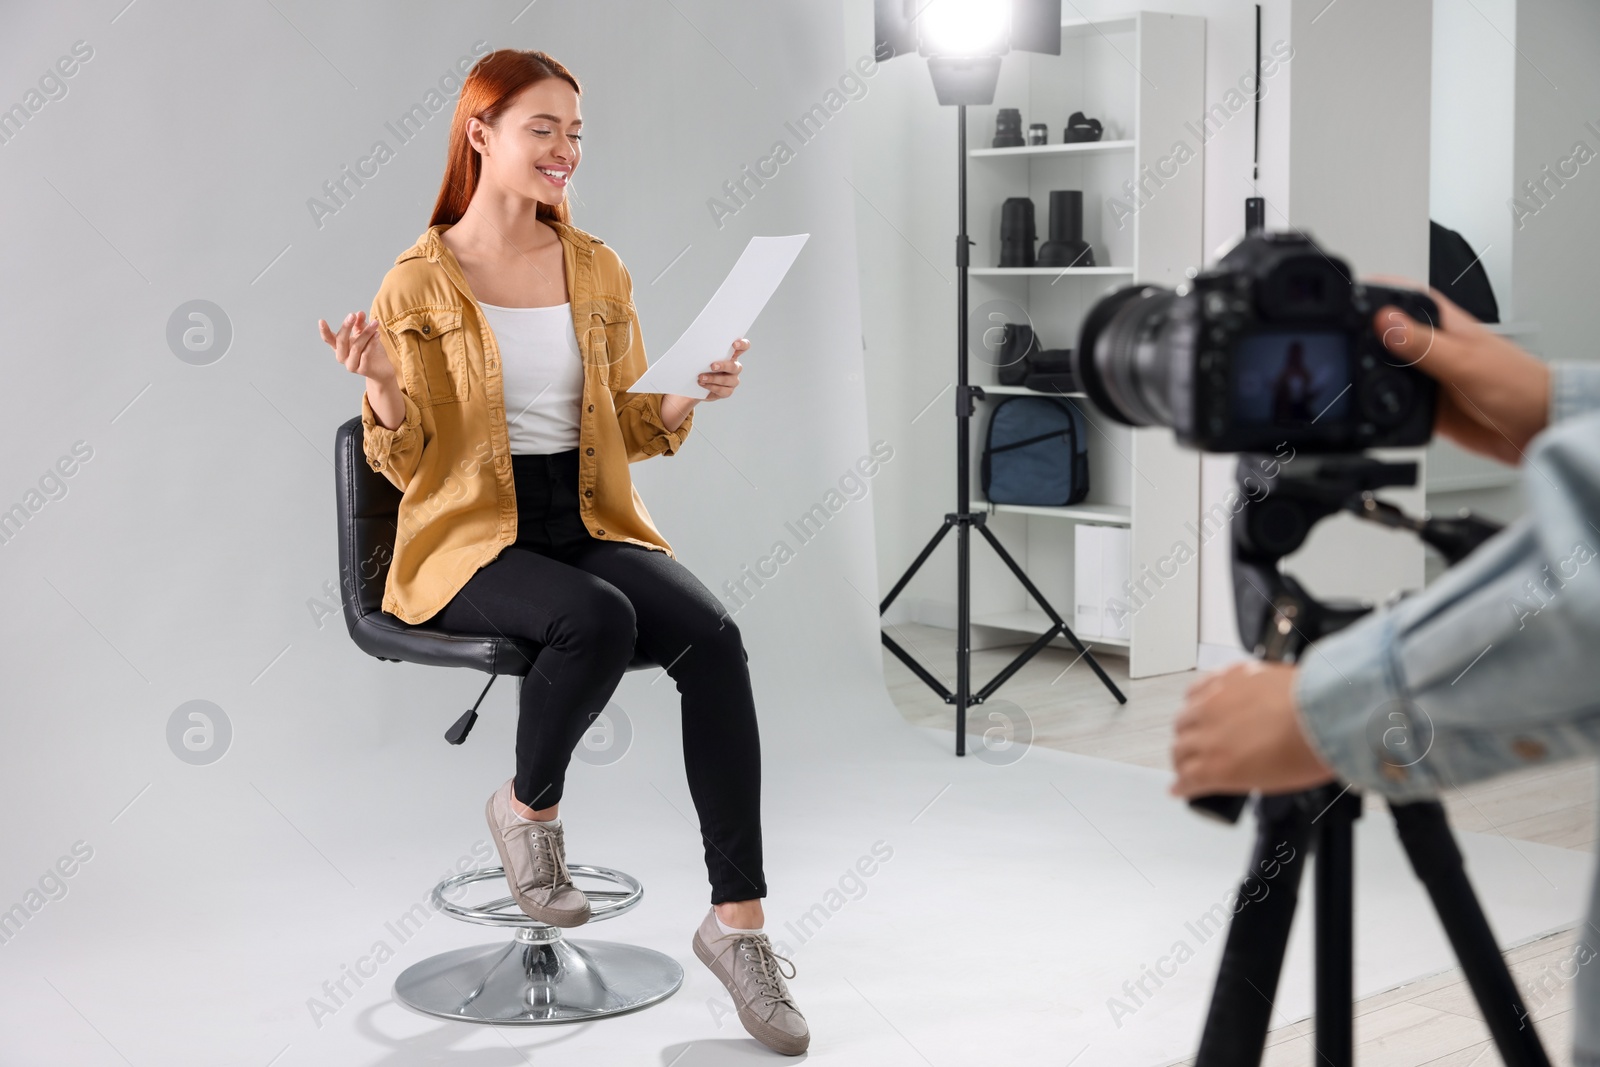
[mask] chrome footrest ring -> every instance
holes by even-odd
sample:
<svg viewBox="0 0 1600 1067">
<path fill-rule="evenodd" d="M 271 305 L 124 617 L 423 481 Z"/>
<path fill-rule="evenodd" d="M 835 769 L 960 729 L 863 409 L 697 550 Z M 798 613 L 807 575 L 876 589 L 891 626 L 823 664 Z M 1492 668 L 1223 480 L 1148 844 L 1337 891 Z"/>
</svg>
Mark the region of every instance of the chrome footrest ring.
<svg viewBox="0 0 1600 1067">
<path fill-rule="evenodd" d="M 558 930 L 523 913 L 510 895 L 477 903 L 461 903 L 453 898 L 460 895 L 459 891 L 475 883 L 505 878 L 504 868 L 496 866 L 465 872 L 443 880 L 431 892 L 432 903 L 438 911 L 458 920 L 491 926 Z M 643 897 L 643 884 L 632 876 L 613 868 L 585 865 L 568 865 L 575 883 L 591 901 L 590 923 L 616 917 L 638 905 Z M 559 932 L 554 936 L 521 938 L 528 942 L 559 939 Z M 599 883 L 600 888 L 590 888 L 585 882 Z"/>
</svg>

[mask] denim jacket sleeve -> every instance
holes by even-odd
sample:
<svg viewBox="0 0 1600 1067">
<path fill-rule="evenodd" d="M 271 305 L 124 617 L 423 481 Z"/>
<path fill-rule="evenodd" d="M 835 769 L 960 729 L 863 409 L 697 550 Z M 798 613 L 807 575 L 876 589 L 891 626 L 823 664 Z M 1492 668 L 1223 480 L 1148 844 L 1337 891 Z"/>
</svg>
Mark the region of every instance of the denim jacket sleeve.
<svg viewBox="0 0 1600 1067">
<path fill-rule="evenodd" d="M 1558 362 L 1550 363 L 1551 377 L 1551 390 L 1548 422 L 1553 425 L 1571 416 L 1600 408 L 1600 362 Z"/>
<path fill-rule="evenodd" d="M 675 430 L 666 429 L 661 410 L 663 393 L 632 393 L 622 389 L 614 393 L 613 402 L 621 433 L 627 448 L 627 460 L 631 463 L 657 455 L 673 455 L 680 448 L 691 430 L 694 414 L 693 408 Z M 623 358 L 621 379 L 631 383 L 643 375 L 648 366 L 636 311 L 631 317 L 631 343 Z M 631 275 L 622 267 L 631 304 Z"/>
<path fill-rule="evenodd" d="M 1522 476 L 1530 510 L 1426 589 L 1317 642 L 1300 657 L 1295 692 L 1303 728 L 1320 756 L 1348 783 L 1402 802 L 1436 795 L 1443 789 L 1542 762 L 1600 751 L 1600 562 L 1594 562 L 1600 541 L 1600 364 L 1552 363 L 1550 425 L 1531 443 Z"/>
</svg>

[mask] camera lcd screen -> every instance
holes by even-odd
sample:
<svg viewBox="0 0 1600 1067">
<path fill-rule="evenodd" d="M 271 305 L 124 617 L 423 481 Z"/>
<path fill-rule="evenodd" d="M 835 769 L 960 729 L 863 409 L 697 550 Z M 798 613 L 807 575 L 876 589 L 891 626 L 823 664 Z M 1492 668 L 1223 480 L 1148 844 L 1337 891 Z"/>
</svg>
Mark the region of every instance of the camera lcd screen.
<svg viewBox="0 0 1600 1067">
<path fill-rule="evenodd" d="M 1351 374 L 1349 344 L 1344 334 L 1330 331 L 1273 331 L 1247 335 L 1236 344 L 1233 359 L 1232 418 L 1238 424 L 1296 426 L 1327 423 L 1331 432 L 1344 421 L 1351 404 Z"/>
</svg>

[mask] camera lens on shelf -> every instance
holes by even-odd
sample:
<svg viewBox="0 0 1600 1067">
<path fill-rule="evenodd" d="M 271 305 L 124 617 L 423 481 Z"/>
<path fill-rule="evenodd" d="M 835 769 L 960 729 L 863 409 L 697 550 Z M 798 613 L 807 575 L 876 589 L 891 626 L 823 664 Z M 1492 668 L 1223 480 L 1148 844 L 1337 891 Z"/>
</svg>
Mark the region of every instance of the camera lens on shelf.
<svg viewBox="0 0 1600 1067">
<path fill-rule="evenodd" d="M 1037 250 L 1037 265 L 1052 267 L 1094 267 L 1095 263 L 1092 247 L 1082 238 L 1082 214 L 1083 200 L 1081 190 L 1053 190 L 1050 194 L 1049 240 Z"/>
<path fill-rule="evenodd" d="M 1022 121 L 1019 108 L 1001 108 L 998 113 L 995 138 L 993 140 L 993 148 L 1009 147 L 1022 147 L 1025 143 L 1022 131 Z"/>
<path fill-rule="evenodd" d="M 1086 117 L 1082 112 L 1074 112 L 1069 118 L 1069 122 L 1063 133 L 1063 143 L 1074 143 L 1095 142 L 1101 140 L 1103 125 L 1098 119 Z"/>
<path fill-rule="evenodd" d="M 1032 267 L 1036 265 L 1034 244 L 1037 238 L 1034 222 L 1034 205 L 1029 197 L 1012 197 L 1003 201 L 1001 216 L 1001 253 L 999 267 Z"/>
</svg>

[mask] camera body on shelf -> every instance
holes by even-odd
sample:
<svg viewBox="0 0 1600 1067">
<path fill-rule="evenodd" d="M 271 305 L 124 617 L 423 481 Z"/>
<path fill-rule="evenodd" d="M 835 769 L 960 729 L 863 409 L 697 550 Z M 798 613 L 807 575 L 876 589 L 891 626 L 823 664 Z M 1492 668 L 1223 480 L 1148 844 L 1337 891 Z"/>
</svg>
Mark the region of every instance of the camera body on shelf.
<svg viewBox="0 0 1600 1067">
<path fill-rule="evenodd" d="M 1347 265 L 1298 232 L 1247 235 L 1215 265 L 1175 291 L 1155 286 L 1129 286 L 1103 297 L 1084 318 L 1077 349 L 1077 376 L 1090 400 L 1111 418 L 1132 426 L 1170 426 L 1180 444 L 1210 452 L 1272 451 L 1284 444 L 1303 452 L 1353 452 L 1376 447 L 1422 445 L 1431 437 L 1437 396 L 1435 380 L 1388 352 L 1372 325 L 1376 310 L 1391 304 L 1425 325 L 1438 323 L 1437 307 L 1425 293 L 1356 283 Z"/>
</svg>

